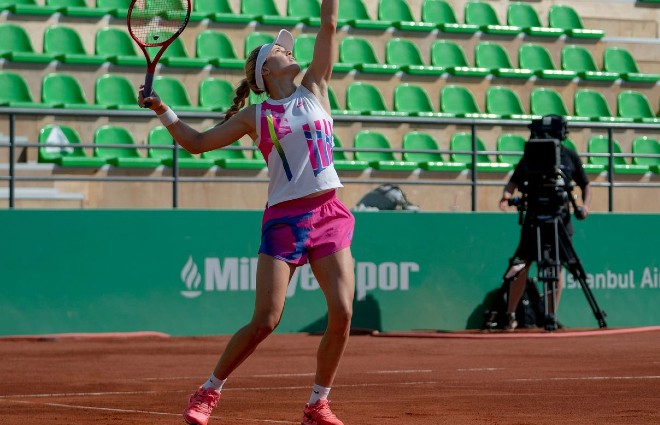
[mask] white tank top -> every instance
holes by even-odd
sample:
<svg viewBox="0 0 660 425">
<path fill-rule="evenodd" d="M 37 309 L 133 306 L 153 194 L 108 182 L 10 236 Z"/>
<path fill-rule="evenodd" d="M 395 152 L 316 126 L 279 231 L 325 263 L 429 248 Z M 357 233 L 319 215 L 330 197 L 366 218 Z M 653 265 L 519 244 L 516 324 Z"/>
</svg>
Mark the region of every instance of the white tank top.
<svg viewBox="0 0 660 425">
<path fill-rule="evenodd" d="M 268 99 L 257 106 L 257 118 L 256 127 L 258 147 L 266 160 L 270 179 L 268 191 L 268 206 L 309 195 L 324 190 L 343 187 L 339 179 L 333 164 L 333 121 L 312 93 L 301 84 L 290 97 L 279 100 Z"/>
</svg>

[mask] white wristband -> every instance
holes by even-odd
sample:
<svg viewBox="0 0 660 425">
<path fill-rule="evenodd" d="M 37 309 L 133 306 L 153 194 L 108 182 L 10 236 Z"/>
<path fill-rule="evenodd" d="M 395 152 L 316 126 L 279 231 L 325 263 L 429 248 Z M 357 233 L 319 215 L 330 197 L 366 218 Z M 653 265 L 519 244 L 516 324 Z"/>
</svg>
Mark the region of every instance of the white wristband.
<svg viewBox="0 0 660 425">
<path fill-rule="evenodd" d="M 179 117 L 176 115 L 172 109 L 168 108 L 163 114 L 157 115 L 158 118 L 163 125 L 163 126 L 167 127 L 179 121 Z"/>
</svg>

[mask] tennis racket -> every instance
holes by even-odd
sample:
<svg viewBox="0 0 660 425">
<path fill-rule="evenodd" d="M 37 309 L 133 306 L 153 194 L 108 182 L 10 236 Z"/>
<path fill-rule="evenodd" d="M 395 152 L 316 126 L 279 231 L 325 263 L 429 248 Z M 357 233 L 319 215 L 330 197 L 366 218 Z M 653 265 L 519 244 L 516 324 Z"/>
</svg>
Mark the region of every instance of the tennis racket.
<svg viewBox="0 0 660 425">
<path fill-rule="evenodd" d="M 128 8 L 127 23 L 129 33 L 143 52 L 147 61 L 147 69 L 144 86 L 142 92 L 144 98 L 152 96 L 153 81 L 157 63 L 167 48 L 183 31 L 188 23 L 191 11 L 191 0 L 133 0 Z M 151 59 L 149 48 L 154 52 L 156 47 L 160 47 L 156 55 Z"/>
</svg>

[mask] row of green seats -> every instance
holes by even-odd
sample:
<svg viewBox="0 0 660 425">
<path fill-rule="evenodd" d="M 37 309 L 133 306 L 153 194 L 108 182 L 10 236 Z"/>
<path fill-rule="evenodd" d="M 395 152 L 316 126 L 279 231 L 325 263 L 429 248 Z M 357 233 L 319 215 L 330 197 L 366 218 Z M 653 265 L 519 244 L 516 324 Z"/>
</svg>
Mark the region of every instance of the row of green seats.
<svg viewBox="0 0 660 425">
<path fill-rule="evenodd" d="M 374 48 L 365 37 L 348 36 L 341 40 L 339 46 L 339 62 L 334 65 L 333 71 L 346 72 L 353 70 L 369 73 L 394 74 L 400 71 L 415 75 L 441 75 L 445 73 L 465 77 L 484 77 L 490 74 L 499 77 L 527 79 L 533 77 L 549 79 L 571 80 L 575 78 L 598 81 L 613 81 L 621 78 L 628 81 L 650 83 L 654 83 L 660 80 L 660 75 L 640 73 L 636 62 L 630 52 L 623 48 L 615 47 L 607 47 L 603 53 L 603 70 L 599 69 L 589 50 L 583 46 L 569 45 L 563 47 L 561 53 L 561 69 L 556 66 L 549 51 L 545 46 L 535 43 L 523 43 L 518 50 L 518 67 L 514 67 L 507 51 L 501 44 L 487 41 L 476 43 L 474 53 L 475 62 L 473 66 L 468 63 L 465 52 L 459 44 L 446 40 L 436 40 L 431 44 L 429 61 L 424 60 L 423 56 L 415 43 L 409 39 L 395 38 L 388 40 L 385 47 L 385 59 L 384 63 L 379 60 Z M 294 54 L 303 64 L 312 59 L 313 36 L 299 36 L 294 47 Z"/>
<path fill-rule="evenodd" d="M 63 73 L 50 73 L 43 77 L 41 87 L 41 102 L 36 102 L 25 79 L 19 74 L 0 70 L 0 106 L 19 108 L 48 108 L 141 110 L 137 103 L 137 86 L 133 85 L 127 78 L 116 74 L 105 74 L 97 78 L 95 85 L 94 103 L 89 102 L 80 82 L 71 75 Z M 228 110 L 233 103 L 234 87 L 227 80 L 211 77 L 201 80 L 198 89 L 199 105 L 193 105 L 183 83 L 175 77 L 157 76 L 154 82 L 154 89 L 174 108 L 179 111 L 201 112 L 222 111 Z"/>
<path fill-rule="evenodd" d="M 479 31 L 503 35 L 514 35 L 525 33 L 536 36 L 558 36 L 564 34 L 573 37 L 599 38 L 604 35 L 602 30 L 585 29 L 579 14 L 570 5 L 552 5 L 548 13 L 548 25 L 544 26 L 535 10 L 527 3 L 513 2 L 507 7 L 506 26 L 498 17 L 493 7 L 488 3 L 480 1 L 468 1 L 464 8 L 464 23 L 459 23 L 451 5 L 443 0 L 424 0 L 417 20 L 406 0 L 379 0 L 376 20 L 370 16 L 363 0 L 342 0 L 339 4 L 338 19 L 339 25 L 349 25 L 359 29 L 383 30 L 392 27 L 402 30 L 419 31 L 429 31 L 437 29 L 448 32 L 475 33 Z M 301 23 L 312 26 L 320 25 L 320 0 L 286 0 L 286 14 L 280 13 L 275 0 L 240 0 L 240 11 L 235 11 L 228 0 L 194 0 L 191 21 L 210 19 L 217 22 L 246 24 L 255 21 L 266 25 L 291 26 Z M 89 7 L 86 0 L 46 0 L 44 5 L 38 5 L 35 0 L 2 0 L 0 7 L 18 14 L 37 14 L 46 15 L 56 13 L 80 17 L 101 17 L 107 15 L 124 18 L 131 0 L 96 0 L 96 7 Z"/>
<path fill-rule="evenodd" d="M 396 86 L 393 91 L 393 106 L 391 110 L 387 108 L 383 95 L 377 87 L 370 83 L 362 82 L 353 82 L 346 87 L 346 108 L 342 110 L 332 92 L 330 97 L 333 115 L 362 115 L 400 117 L 411 116 L 445 118 L 492 119 L 515 119 L 528 120 L 551 114 L 566 116 L 569 120 L 576 121 L 660 123 L 660 111 L 656 114 L 651 107 L 648 98 L 643 93 L 631 90 L 620 91 L 617 97 L 617 113 L 613 114 L 602 92 L 590 89 L 580 89 L 575 92 L 573 101 L 574 113 L 570 114 L 562 97 L 556 90 L 549 88 L 536 88 L 530 93 L 529 112 L 525 110 L 519 97 L 513 89 L 505 86 L 492 86 L 487 89 L 485 95 L 485 111 L 480 108 L 473 93 L 466 87 L 453 84 L 445 85 L 440 90 L 438 111 L 434 108 L 426 90 L 417 84 L 403 83 Z"/>
<path fill-rule="evenodd" d="M 383 134 L 377 131 L 365 130 L 356 134 L 354 141 L 355 159 L 364 162 L 374 169 L 389 171 L 411 171 L 417 168 L 427 171 L 456 172 L 472 168 L 472 133 L 459 132 L 452 135 L 449 141 L 448 161 L 440 151 L 437 141 L 428 133 L 415 131 L 407 133 L 402 140 L 402 152 L 401 160 L 397 159 L 393 152 L 382 151 L 391 148 L 389 142 Z M 627 161 L 625 156 L 619 156 L 622 152 L 619 142 L 613 139 L 613 161 L 615 173 L 631 174 L 660 173 L 660 143 L 657 139 L 646 136 L 635 138 L 632 144 L 632 161 Z M 518 134 L 506 133 L 499 136 L 496 142 L 496 153 L 494 161 L 486 152 L 484 140 L 477 136 L 475 142 L 477 152 L 475 169 L 479 172 L 509 172 L 518 162 L 522 156 L 526 139 Z M 609 142 L 607 136 L 592 136 L 587 143 L 587 155 L 594 154 L 598 156 L 587 156 L 585 171 L 592 173 L 600 173 L 607 170 L 608 164 Z M 562 143 L 577 152 L 575 145 L 569 138 Z M 378 151 L 364 151 L 367 149 L 378 149 Z"/>
<path fill-rule="evenodd" d="M 360 72 L 393 74 L 401 71 L 413 75 L 441 75 L 445 73 L 459 76 L 482 77 L 491 74 L 499 77 L 516 78 L 529 78 L 533 76 L 552 79 L 572 79 L 577 77 L 588 80 L 611 81 L 621 78 L 628 81 L 653 83 L 660 80 L 660 75 L 640 73 L 634 57 L 625 48 L 609 47 L 603 51 L 602 70 L 598 68 L 589 50 L 583 46 L 569 45 L 562 48 L 561 69 L 557 68 L 547 48 L 537 43 L 525 43 L 519 47 L 518 58 L 519 67 L 515 68 L 505 48 L 496 42 L 482 42 L 475 45 L 474 66 L 470 65 L 461 46 L 453 41 L 437 40 L 432 43 L 427 62 L 413 40 L 398 37 L 388 40 L 385 49 L 385 62 L 381 62 L 372 45 L 365 37 L 349 36 L 342 39 L 339 45 L 339 60 L 332 69 L 337 73 L 355 70 Z M 95 35 L 95 54 L 86 52 L 80 35 L 71 27 L 56 24 L 45 29 L 43 37 L 43 53 L 35 52 L 28 34 L 22 26 L 6 23 L 0 25 L 0 56 L 10 61 L 43 63 L 55 60 L 69 64 L 98 65 L 108 62 L 118 65 L 145 66 L 146 62 L 125 30 L 111 27 L 99 29 Z M 243 68 L 245 58 L 239 58 L 231 41 L 223 32 L 205 29 L 196 36 L 195 56 L 190 56 L 180 38 L 176 39 L 164 53 L 159 63 L 165 66 L 200 68 L 210 65 L 221 68 Z M 303 67 L 312 60 L 315 35 L 296 36 L 293 53 Z M 271 34 L 252 32 L 245 38 L 243 52 L 249 52 L 256 47 L 274 40 Z"/>
<path fill-rule="evenodd" d="M 505 86 L 492 86 L 487 89 L 485 95 L 485 111 L 480 109 L 473 93 L 466 87 L 452 84 L 443 86 L 440 91 L 439 110 L 435 110 L 426 90 L 417 84 L 405 83 L 397 85 L 393 92 L 393 109 L 389 110 L 379 89 L 370 83 L 356 82 L 347 85 L 344 108 L 341 106 L 333 90 L 329 91 L 332 115 L 345 115 L 400 116 L 448 118 L 515 119 L 527 120 L 550 114 L 558 114 L 577 121 L 659 123 L 659 119 L 645 94 L 631 90 L 625 90 L 618 93 L 616 114 L 613 114 L 606 99 L 599 91 L 588 89 L 577 90 L 574 95 L 574 114 L 570 114 L 563 99 L 556 90 L 548 88 L 535 88 L 530 95 L 529 112 L 525 110 L 519 97 L 513 89 Z M 27 82 L 20 74 L 2 71 L 0 75 L 0 106 L 19 108 L 24 107 L 86 109 L 102 109 L 139 110 L 137 103 L 137 89 L 127 78 L 116 74 L 104 74 L 96 79 L 94 103 L 88 102 L 84 91 L 79 81 L 71 75 L 62 73 L 51 73 L 44 76 L 41 85 L 41 102 L 34 101 Z M 193 105 L 183 83 L 177 77 L 157 76 L 154 82 L 154 89 L 177 111 L 201 112 L 226 111 L 231 107 L 235 93 L 232 84 L 223 79 L 212 77 L 202 80 L 198 87 L 198 105 Z"/>
<path fill-rule="evenodd" d="M 83 147 L 79 134 L 72 126 L 50 124 L 42 128 L 39 134 L 39 143 L 38 162 L 51 163 L 69 167 L 99 167 L 108 164 L 118 167 L 152 168 L 162 165 L 169 167 L 174 165 L 173 140 L 166 128 L 159 126 L 150 130 L 147 139 L 146 155 L 142 154 L 134 138 L 128 130 L 120 126 L 106 125 L 95 129 L 93 155 L 88 155 Z M 246 149 L 237 141 L 232 145 L 232 149 L 223 149 L 207 152 L 197 157 L 182 148 L 177 149 L 178 166 L 182 168 L 209 168 L 215 165 L 228 169 L 263 169 L 266 165 L 260 151 Z"/>
<path fill-rule="evenodd" d="M 170 167 L 174 166 L 173 141 L 167 130 L 161 126 L 153 128 L 147 136 L 147 156 L 141 154 L 130 132 L 122 127 L 107 125 L 95 130 L 93 156 L 88 156 L 82 146 L 79 135 L 72 127 L 61 125 L 48 125 L 40 130 L 38 161 L 66 166 L 98 167 L 108 164 L 119 167 L 144 167 L 151 168 L 163 165 Z M 353 160 L 342 150 L 340 140 L 335 136 L 335 166 L 341 170 L 364 170 L 368 168 L 384 171 L 413 171 L 419 168 L 425 171 L 460 172 L 472 167 L 472 134 L 463 132 L 454 133 L 450 139 L 448 156 L 441 151 L 436 140 L 428 133 L 415 131 L 407 133 L 402 140 L 402 154 L 395 153 L 386 137 L 378 131 L 364 130 L 355 134 Z M 266 164 L 259 151 L 252 149 L 249 157 L 238 141 L 231 146 L 235 149 L 220 149 L 195 156 L 182 149 L 178 150 L 178 166 L 182 168 L 208 168 L 215 165 L 229 169 L 262 169 Z M 477 160 L 476 167 L 477 171 L 509 172 L 520 159 L 524 150 L 525 137 L 515 134 L 507 133 L 499 136 L 496 143 L 497 149 L 495 160 L 491 159 L 480 136 L 476 138 Z M 649 172 L 660 173 L 660 144 L 657 139 L 645 136 L 636 138 L 632 145 L 632 162 L 627 162 L 624 156 L 614 156 L 614 172 L 642 174 Z M 609 142 L 606 136 L 595 136 L 589 139 L 587 151 L 590 155 L 609 153 Z M 589 156 L 585 168 L 590 172 L 601 172 L 607 169 L 609 159 L 605 156 Z M 613 154 L 621 154 L 620 144 L 613 140 Z M 575 150 L 575 145 L 567 139 L 568 146 Z"/>
</svg>

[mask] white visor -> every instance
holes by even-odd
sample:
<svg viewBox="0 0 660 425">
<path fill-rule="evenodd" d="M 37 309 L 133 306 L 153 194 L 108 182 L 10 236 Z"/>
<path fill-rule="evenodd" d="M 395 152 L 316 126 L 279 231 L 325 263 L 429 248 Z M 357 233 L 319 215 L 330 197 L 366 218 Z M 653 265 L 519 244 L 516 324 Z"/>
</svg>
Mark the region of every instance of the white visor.
<svg viewBox="0 0 660 425">
<path fill-rule="evenodd" d="M 293 35 L 288 31 L 282 28 L 272 43 L 261 46 L 256 60 L 255 77 L 257 86 L 260 90 L 265 91 L 265 86 L 262 74 L 262 69 L 268 55 L 275 45 L 279 45 L 288 51 L 292 51 L 293 47 Z"/>
</svg>

